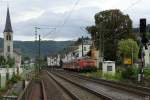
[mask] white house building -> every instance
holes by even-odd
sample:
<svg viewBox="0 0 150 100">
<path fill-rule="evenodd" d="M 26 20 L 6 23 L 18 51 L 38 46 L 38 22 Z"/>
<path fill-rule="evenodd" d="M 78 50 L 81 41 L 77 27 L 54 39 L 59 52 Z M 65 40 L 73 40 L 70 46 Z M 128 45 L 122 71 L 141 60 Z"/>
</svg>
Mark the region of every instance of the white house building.
<svg viewBox="0 0 150 100">
<path fill-rule="evenodd" d="M 48 56 L 47 58 L 47 62 L 48 66 L 52 66 L 50 67 L 55 66 L 60 66 L 60 55 L 57 55 L 53 56 Z"/>
<path fill-rule="evenodd" d="M 103 61 L 102 65 L 102 69 L 103 73 L 106 73 L 115 74 L 116 70 L 115 65 L 115 61 Z"/>
<path fill-rule="evenodd" d="M 64 61 L 62 62 L 69 62 L 75 59 L 77 59 L 87 56 L 88 53 L 91 49 L 92 42 L 89 40 L 87 40 L 82 43 L 84 44 L 80 44 L 76 46 L 75 45 L 76 49 L 75 47 L 73 51 L 72 48 L 70 51 L 65 54 L 62 60 Z"/>
<path fill-rule="evenodd" d="M 0 56 L 3 56 L 7 59 L 8 56 L 15 59 L 15 67 L 20 68 L 21 64 L 21 54 L 19 50 L 20 49 L 14 49 L 13 46 L 13 32 L 11 24 L 11 20 L 10 15 L 9 8 L 7 8 L 7 12 L 6 21 L 5 28 L 3 33 L 4 37 L 4 48 L 1 48 L 0 51 Z"/>
</svg>

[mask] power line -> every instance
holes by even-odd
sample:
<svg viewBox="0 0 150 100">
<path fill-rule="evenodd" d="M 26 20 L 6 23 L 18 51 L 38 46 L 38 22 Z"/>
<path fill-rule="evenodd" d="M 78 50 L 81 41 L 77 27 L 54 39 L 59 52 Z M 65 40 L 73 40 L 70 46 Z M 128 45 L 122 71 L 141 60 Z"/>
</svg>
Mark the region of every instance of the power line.
<svg viewBox="0 0 150 100">
<path fill-rule="evenodd" d="M 47 37 L 47 36 L 52 34 L 56 29 L 55 27 L 53 31 L 52 29 L 50 32 L 43 36 L 43 38 Z"/>
<path fill-rule="evenodd" d="M 68 15 L 64 20 L 64 21 L 60 27 L 58 31 L 56 30 L 58 32 L 62 31 L 61 30 L 68 21 L 72 14 L 75 8 L 78 4 L 80 0 L 77 0 L 70 11 Z"/>
<path fill-rule="evenodd" d="M 142 1 L 143 0 L 138 0 L 135 2 L 131 3 L 131 5 L 129 5 L 126 9 L 122 10 L 125 11 L 133 7 Z"/>
<path fill-rule="evenodd" d="M 90 34 L 86 29 L 86 27 L 80 27 L 80 29 L 88 34 Z"/>
<path fill-rule="evenodd" d="M 48 35 L 49 35 L 55 30 L 57 29 L 55 27 L 51 27 L 47 25 L 38 25 L 37 27 L 37 25 L 34 27 L 36 32 L 35 31 L 36 35 L 35 33 L 35 38 L 38 38 L 37 37 L 38 33 L 37 35 L 37 30 L 44 30 L 55 29 L 51 31 L 46 34 L 47 35 L 42 36 L 42 38 L 44 38 Z M 38 39 L 36 39 L 36 40 L 37 40 Z"/>
</svg>

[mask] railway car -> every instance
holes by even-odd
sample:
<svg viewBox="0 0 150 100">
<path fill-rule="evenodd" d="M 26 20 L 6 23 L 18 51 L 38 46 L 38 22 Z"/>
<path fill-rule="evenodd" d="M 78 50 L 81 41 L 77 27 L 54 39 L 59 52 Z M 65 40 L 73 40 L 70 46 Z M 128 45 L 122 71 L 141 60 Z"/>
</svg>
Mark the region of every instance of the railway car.
<svg viewBox="0 0 150 100">
<path fill-rule="evenodd" d="M 74 60 L 73 60 L 69 62 L 64 63 L 63 65 L 63 69 L 77 71 L 89 71 L 96 70 L 96 60 L 95 60 L 88 58 L 82 58 Z"/>
</svg>

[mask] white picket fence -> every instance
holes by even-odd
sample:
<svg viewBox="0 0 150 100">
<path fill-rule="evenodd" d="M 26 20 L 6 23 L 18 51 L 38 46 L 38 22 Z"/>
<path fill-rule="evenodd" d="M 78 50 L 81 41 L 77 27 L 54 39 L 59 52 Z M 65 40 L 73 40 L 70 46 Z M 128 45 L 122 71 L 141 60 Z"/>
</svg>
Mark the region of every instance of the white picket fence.
<svg viewBox="0 0 150 100">
<path fill-rule="evenodd" d="M 7 78 L 6 77 L 7 72 L 7 68 L 0 68 L 0 77 L 1 75 L 0 80 L 0 88 L 4 88 L 6 85 Z M 13 75 L 14 71 L 16 75 L 17 71 L 17 68 L 8 68 L 9 75 L 9 79 L 11 79 Z M 22 68 L 19 68 L 19 73 L 20 75 L 23 71 Z"/>
</svg>

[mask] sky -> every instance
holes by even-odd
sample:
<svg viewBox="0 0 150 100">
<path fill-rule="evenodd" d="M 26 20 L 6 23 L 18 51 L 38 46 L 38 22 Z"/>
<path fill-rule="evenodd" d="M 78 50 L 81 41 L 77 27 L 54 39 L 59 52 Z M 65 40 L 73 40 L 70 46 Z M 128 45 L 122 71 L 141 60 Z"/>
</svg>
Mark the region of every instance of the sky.
<svg viewBox="0 0 150 100">
<path fill-rule="evenodd" d="M 83 36 L 90 36 L 85 29 L 85 27 L 90 26 L 95 24 L 94 17 L 95 14 L 101 11 L 107 10 L 110 9 L 120 9 L 124 14 L 128 14 L 132 20 L 133 22 L 133 27 L 138 27 L 139 25 L 139 19 L 142 18 L 147 18 L 147 23 L 150 23 L 150 5 L 149 7 L 150 1 L 148 0 L 0 0 L 0 37 L 3 37 L 3 32 L 5 24 L 7 7 L 9 6 L 13 30 L 14 32 L 14 40 L 29 41 L 34 41 L 35 39 L 35 28 L 36 26 L 40 28 L 36 31 L 41 35 L 42 40 L 53 40 L 58 41 L 71 40 L 75 40 L 80 37 Z"/>
</svg>

